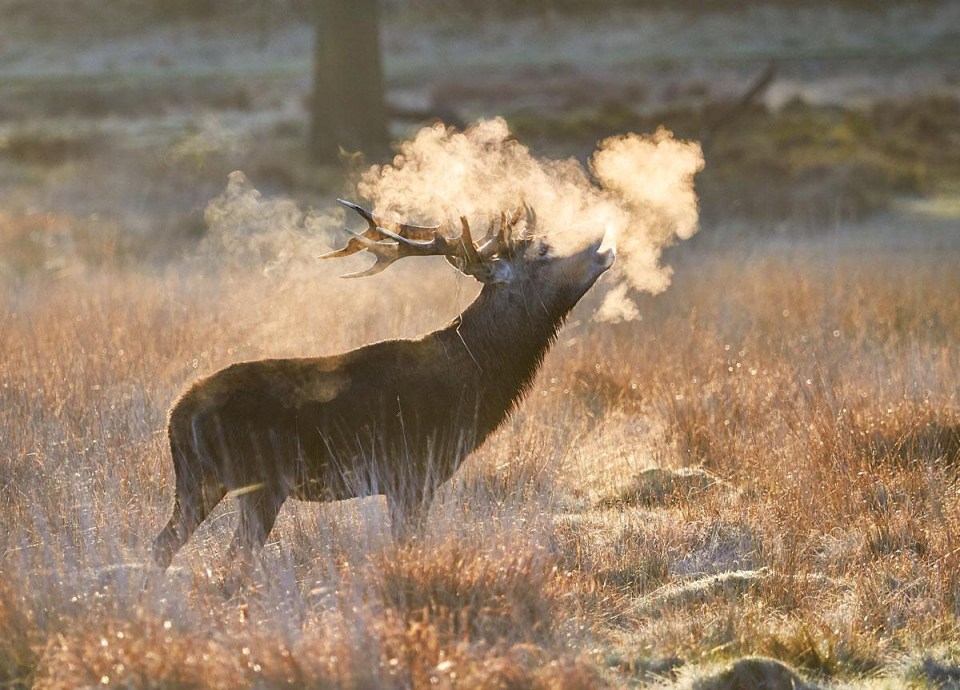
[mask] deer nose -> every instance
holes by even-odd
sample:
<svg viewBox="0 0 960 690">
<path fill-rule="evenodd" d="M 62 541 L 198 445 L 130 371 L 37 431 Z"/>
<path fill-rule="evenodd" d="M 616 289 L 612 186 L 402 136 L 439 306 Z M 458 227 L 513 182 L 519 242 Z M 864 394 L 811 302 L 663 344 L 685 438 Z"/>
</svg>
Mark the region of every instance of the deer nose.
<svg viewBox="0 0 960 690">
<path fill-rule="evenodd" d="M 599 264 L 603 271 L 612 266 L 616 258 L 616 248 L 612 245 L 600 248 L 601 242 L 597 242 L 593 249 L 596 263 Z"/>
</svg>

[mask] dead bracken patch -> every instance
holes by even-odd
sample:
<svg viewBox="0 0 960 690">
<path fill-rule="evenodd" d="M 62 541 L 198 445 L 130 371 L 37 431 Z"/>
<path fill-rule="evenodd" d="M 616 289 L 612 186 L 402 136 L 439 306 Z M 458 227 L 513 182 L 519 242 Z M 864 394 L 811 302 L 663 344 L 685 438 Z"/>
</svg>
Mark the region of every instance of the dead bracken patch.
<svg viewBox="0 0 960 690">
<path fill-rule="evenodd" d="M 522 544 L 493 553 L 447 541 L 432 545 L 408 547 L 390 551 L 373 563 L 379 594 L 385 606 L 405 620 L 431 623 L 448 639 L 484 640 L 491 645 L 508 640 L 527 643 L 550 638 L 561 603 L 554 583 L 555 571 L 550 553 Z"/>
<path fill-rule="evenodd" d="M 714 675 L 697 680 L 690 685 L 693 690 L 811 690 L 815 687 L 804 682 L 797 672 L 784 663 L 773 659 L 761 657 L 750 657 L 736 660 L 724 670 Z"/>
<path fill-rule="evenodd" d="M 960 424 L 945 423 L 933 420 L 924 422 L 912 421 L 910 428 L 903 429 L 884 427 L 865 433 L 866 451 L 879 461 L 890 460 L 901 463 L 925 466 L 938 465 L 947 469 L 956 470 L 960 467 Z"/>
<path fill-rule="evenodd" d="M 702 467 L 686 467 L 677 469 L 657 468 L 650 468 L 642 471 L 620 491 L 616 497 L 606 499 L 603 503 L 610 506 L 623 505 L 634 505 L 649 506 L 666 505 L 682 498 L 695 500 L 698 495 L 710 490 L 730 489 L 728 484 Z"/>
<path fill-rule="evenodd" d="M 638 601 L 635 606 L 635 613 L 650 616 L 661 616 L 665 610 L 686 608 L 703 604 L 712 600 L 738 598 L 755 588 L 770 574 L 765 570 L 746 570 L 729 572 L 697 578 L 670 584 L 655 590 Z"/>
</svg>

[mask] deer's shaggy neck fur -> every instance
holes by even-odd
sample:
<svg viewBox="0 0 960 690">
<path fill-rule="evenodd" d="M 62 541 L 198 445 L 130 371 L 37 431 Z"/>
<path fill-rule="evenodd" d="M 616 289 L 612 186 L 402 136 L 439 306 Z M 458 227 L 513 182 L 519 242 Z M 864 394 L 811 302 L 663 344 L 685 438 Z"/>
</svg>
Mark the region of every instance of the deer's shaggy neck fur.
<svg viewBox="0 0 960 690">
<path fill-rule="evenodd" d="M 441 341 L 463 349 L 468 359 L 464 367 L 478 380 L 477 446 L 501 424 L 529 389 L 548 349 L 555 340 L 569 310 L 552 310 L 518 288 L 489 285 L 484 287 L 476 300 L 444 329 L 436 334 Z"/>
</svg>

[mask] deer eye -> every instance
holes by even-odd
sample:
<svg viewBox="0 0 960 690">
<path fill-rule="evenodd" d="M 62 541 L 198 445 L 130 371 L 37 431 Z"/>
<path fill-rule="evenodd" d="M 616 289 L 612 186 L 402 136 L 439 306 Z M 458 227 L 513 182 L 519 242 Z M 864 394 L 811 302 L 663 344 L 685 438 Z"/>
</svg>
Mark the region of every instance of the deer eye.
<svg viewBox="0 0 960 690">
<path fill-rule="evenodd" d="M 536 252 L 537 257 L 543 257 L 547 255 L 549 248 L 546 244 L 541 242 L 537 245 Z"/>
</svg>

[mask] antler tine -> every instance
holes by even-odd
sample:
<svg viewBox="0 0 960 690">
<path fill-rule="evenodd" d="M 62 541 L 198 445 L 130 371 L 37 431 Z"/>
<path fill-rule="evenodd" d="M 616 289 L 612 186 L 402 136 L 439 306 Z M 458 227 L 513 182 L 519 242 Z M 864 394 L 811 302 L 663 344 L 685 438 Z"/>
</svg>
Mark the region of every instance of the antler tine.
<svg viewBox="0 0 960 690">
<path fill-rule="evenodd" d="M 380 218 L 372 214 L 358 205 L 343 199 L 336 199 L 339 203 L 355 211 L 367 222 L 368 226 L 363 232 L 357 233 L 345 228 L 349 232 L 354 236 L 343 248 L 326 253 L 317 258 L 336 258 L 355 254 L 365 249 L 366 245 L 363 240 L 380 241 L 386 237 L 396 241 L 398 236 L 404 240 L 426 241 L 437 234 L 441 226 L 418 226 Z M 396 229 L 396 233 L 389 231 L 384 226 L 389 226 Z"/>
<path fill-rule="evenodd" d="M 458 240 L 464 256 L 465 261 L 469 265 L 482 263 L 483 259 L 478 252 L 477 247 L 474 243 L 468 221 L 465 216 L 460 216 L 461 228 L 461 234 Z"/>
<path fill-rule="evenodd" d="M 524 200 L 522 208 L 526 216 L 526 227 L 529 231 L 536 226 L 537 220 L 537 215 L 535 209 L 531 206 L 527 205 Z M 519 220 L 519 214 L 521 213 L 521 209 L 517 210 L 518 215 L 517 220 Z"/>
<path fill-rule="evenodd" d="M 536 211 L 522 198 L 519 206 L 512 211 L 509 215 L 501 214 L 501 224 L 504 228 L 504 234 L 508 241 L 512 241 L 512 234 L 520 220 L 525 218 L 525 226 L 522 235 L 528 235 L 531 228 L 535 227 L 536 221 Z"/>
<path fill-rule="evenodd" d="M 345 247 L 322 254 L 316 257 L 319 259 L 328 259 L 348 256 L 363 250 L 365 247 L 354 239 L 350 239 Z"/>
<path fill-rule="evenodd" d="M 395 233 L 405 239 L 418 241 L 429 240 L 441 230 L 442 225 L 428 226 L 419 226 L 381 218 L 374 215 L 373 217 L 381 231 L 387 228 L 395 229 Z"/>
<path fill-rule="evenodd" d="M 364 248 L 374 254 L 375 258 L 375 263 L 365 270 L 342 275 L 341 278 L 348 279 L 364 277 L 374 275 L 384 270 L 401 257 L 399 251 L 399 245 L 391 243 L 386 244 L 374 243 Z"/>
<path fill-rule="evenodd" d="M 441 232 L 441 226 L 431 227 L 415 226 L 393 221 L 382 220 L 356 204 L 338 199 L 340 203 L 356 212 L 367 221 L 368 227 L 360 233 L 344 228 L 352 237 L 344 248 L 324 254 L 321 258 L 331 258 L 345 256 L 364 251 L 374 254 L 375 263 L 365 270 L 344 275 L 344 279 L 373 275 L 382 271 L 397 260 L 409 256 L 443 256 L 463 273 L 476 276 L 486 275 L 486 266 L 495 255 L 510 250 L 510 232 L 520 216 L 516 211 L 508 217 L 506 213 L 501 213 L 499 227 L 494 235 L 494 222 L 490 224 L 487 235 L 479 248 L 474 241 L 468 220 L 465 216 L 460 216 L 461 232 L 457 238 L 451 239 Z"/>
<path fill-rule="evenodd" d="M 351 202 L 341 198 L 337 198 L 337 202 L 353 210 L 366 220 L 371 227 L 371 228 L 375 228 L 377 224 L 372 214 L 360 206 Z"/>
<path fill-rule="evenodd" d="M 520 204 L 507 214 L 506 219 L 507 224 L 512 230 L 524 215 L 526 213 L 528 218 L 531 209 L 526 203 L 522 196 L 520 199 Z"/>
<path fill-rule="evenodd" d="M 497 233 L 497 225 L 495 219 L 491 219 L 489 223 L 481 245 L 484 245 L 495 237 Z"/>
<path fill-rule="evenodd" d="M 355 211 L 368 222 L 368 227 L 360 233 L 344 228 L 349 233 L 353 236 L 343 248 L 329 252 L 318 257 L 322 259 L 336 258 L 355 254 L 367 248 L 369 242 L 374 242 L 380 239 L 376 220 L 368 211 L 357 205 L 343 199 L 336 199 L 339 203 Z"/>
<path fill-rule="evenodd" d="M 500 212 L 499 225 L 496 235 L 485 240 L 479 251 L 480 255 L 485 259 L 488 259 L 499 253 L 504 253 L 509 251 L 512 241 L 512 231 L 519 218 L 518 212 L 514 211 L 508 215 L 506 212 Z"/>
<path fill-rule="evenodd" d="M 397 250 L 397 258 L 403 258 L 407 256 L 428 256 L 437 255 L 450 257 L 471 263 L 479 259 L 467 228 L 466 235 L 454 240 L 449 239 L 445 236 L 437 233 L 428 241 L 413 240 L 381 227 L 377 229 L 383 234 L 397 243 L 395 246 Z M 462 223 L 467 222 L 462 217 Z"/>
<path fill-rule="evenodd" d="M 352 279 L 370 276 L 381 272 L 387 268 L 394 261 L 387 261 L 383 262 L 377 261 L 369 268 L 365 270 L 341 275 L 341 279 Z"/>
<path fill-rule="evenodd" d="M 436 237 L 428 241 L 424 241 L 411 239 L 399 233 L 396 233 L 384 227 L 377 227 L 379 232 L 388 238 L 400 244 L 412 247 L 416 247 L 429 248 L 434 246 Z"/>
<path fill-rule="evenodd" d="M 478 248 L 478 253 L 484 260 L 488 260 L 495 255 L 499 248 L 497 240 L 499 232 L 496 229 L 496 221 L 491 219 L 485 235 Z"/>
</svg>

